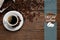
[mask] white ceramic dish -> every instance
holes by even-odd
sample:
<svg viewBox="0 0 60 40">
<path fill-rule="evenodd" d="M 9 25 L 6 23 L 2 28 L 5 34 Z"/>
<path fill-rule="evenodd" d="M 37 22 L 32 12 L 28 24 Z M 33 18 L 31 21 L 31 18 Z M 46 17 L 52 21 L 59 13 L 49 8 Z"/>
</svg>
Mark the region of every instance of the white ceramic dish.
<svg viewBox="0 0 60 40">
<path fill-rule="evenodd" d="M 6 13 L 3 18 L 3 24 L 6 29 L 10 31 L 15 31 L 19 30 L 22 26 L 24 22 L 22 14 L 17 11 L 10 11 Z M 7 22 L 7 18 L 11 15 L 15 15 L 19 17 L 21 21 L 20 20 L 20 24 L 16 27 L 14 28 L 10 26 Z"/>
</svg>

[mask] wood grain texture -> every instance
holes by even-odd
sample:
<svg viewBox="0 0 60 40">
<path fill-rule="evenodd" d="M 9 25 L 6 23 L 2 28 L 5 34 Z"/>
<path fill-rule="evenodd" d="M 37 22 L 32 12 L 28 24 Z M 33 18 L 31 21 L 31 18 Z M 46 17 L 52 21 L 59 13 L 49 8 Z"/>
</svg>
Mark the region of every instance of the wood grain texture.
<svg viewBox="0 0 60 40">
<path fill-rule="evenodd" d="M 44 7 L 43 7 L 44 4 L 42 0 L 42 3 L 40 2 L 40 0 L 36 0 L 35 2 L 34 1 L 32 3 L 31 0 L 28 1 L 26 0 L 23 1 L 23 0 L 16 0 L 16 3 L 14 4 L 9 1 L 9 2 L 6 2 L 10 4 L 10 3 L 12 4 L 8 9 L 5 10 L 2 14 L 0 14 L 0 40 L 44 40 L 44 24 L 43 23 L 44 23 L 44 12 L 43 12 L 44 10 L 43 9 Z M 5 29 L 2 22 L 4 14 L 8 11 L 10 11 L 10 10 L 16 10 L 23 14 L 22 15 L 24 16 L 24 19 L 25 21 L 24 21 L 24 24 L 21 29 L 15 32 L 11 32 Z M 60 40 L 60 0 L 57 0 L 57 40 Z M 3 6 L 2 8 L 5 8 L 7 6 L 6 3 Z M 42 5 L 39 5 L 39 3 Z M 42 9 L 39 9 L 41 7 Z M 36 1 L 38 1 L 36 2 Z M 37 2 L 39 2 L 37 3 Z"/>
<path fill-rule="evenodd" d="M 44 7 L 44 1 L 42 0 L 16 0 L 16 3 L 14 3 L 11 1 L 5 2 L 2 7 L 2 9 L 6 7 L 7 7 L 9 8 L 7 9 L 2 13 L 0 15 L 0 40 L 44 40 L 44 26 L 43 28 L 44 24 L 44 9 L 43 11 Z M 3 17 L 6 13 L 7 12 L 12 10 L 14 10 L 18 11 L 23 15 L 24 19 L 24 24 L 21 29 L 15 32 L 11 32 L 5 29 L 2 22 L 3 22 Z M 8 7 L 8 6 L 9 6 L 10 7 Z"/>
<path fill-rule="evenodd" d="M 57 39 L 60 40 L 60 0 L 57 0 Z"/>
</svg>

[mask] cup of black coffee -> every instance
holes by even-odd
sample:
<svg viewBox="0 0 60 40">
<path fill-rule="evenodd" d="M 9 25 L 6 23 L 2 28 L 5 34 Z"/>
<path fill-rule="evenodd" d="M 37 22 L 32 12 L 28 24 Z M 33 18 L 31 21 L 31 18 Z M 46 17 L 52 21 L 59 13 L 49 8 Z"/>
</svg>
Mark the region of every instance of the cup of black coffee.
<svg viewBox="0 0 60 40">
<path fill-rule="evenodd" d="M 18 24 L 18 20 L 19 21 L 17 16 L 16 15 L 12 15 L 8 17 L 7 21 L 10 26 L 14 26 Z"/>
</svg>

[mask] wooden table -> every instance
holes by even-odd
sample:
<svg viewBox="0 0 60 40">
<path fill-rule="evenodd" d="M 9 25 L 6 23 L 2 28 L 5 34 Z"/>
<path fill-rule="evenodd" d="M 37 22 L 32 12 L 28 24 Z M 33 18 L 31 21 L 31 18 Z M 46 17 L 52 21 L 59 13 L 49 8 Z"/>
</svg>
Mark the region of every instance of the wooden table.
<svg viewBox="0 0 60 40">
<path fill-rule="evenodd" d="M 60 13 L 60 0 L 57 0 L 57 39 L 60 40 L 60 15 L 59 17 Z"/>
<path fill-rule="evenodd" d="M 44 10 L 43 9 L 44 9 L 44 1 L 43 0 L 42 1 L 39 1 L 40 0 L 32 1 L 32 0 L 27 1 L 25 0 L 23 1 L 23 0 L 16 0 L 16 3 L 11 3 L 11 1 L 9 1 L 7 2 L 8 4 L 6 5 L 4 4 L 4 6 L 2 7 L 3 9 L 5 7 L 11 3 L 11 6 L 7 9 L 2 14 L 0 14 L 0 40 L 44 40 L 44 24 L 43 23 L 44 23 Z M 22 13 L 23 16 L 24 18 L 24 24 L 21 29 L 15 32 L 11 32 L 7 30 L 4 28 L 3 23 L 2 23 L 3 17 L 6 12 L 10 11 L 10 10 L 16 10 L 19 11 L 20 13 Z M 59 3 L 60 3 L 60 0 L 57 0 L 57 7 L 58 9 L 57 10 L 58 12 L 57 12 L 57 39 L 60 40 L 60 19 L 59 19 L 60 18 L 60 11 L 59 11 L 60 10 L 60 4 Z M 41 4 L 40 2 L 42 2 Z M 40 4 L 39 4 L 40 3 Z M 41 8 L 41 9 L 40 9 Z"/>
<path fill-rule="evenodd" d="M 27 0 L 22 1 L 24 0 L 16 0 L 16 3 L 14 3 L 10 1 L 5 2 L 2 7 L 3 8 L 7 7 L 9 8 L 7 9 L 2 13 L 0 15 L 0 40 L 44 40 L 44 32 L 43 28 L 44 29 L 43 27 L 44 23 L 43 25 L 44 21 L 44 10 L 43 9 L 44 5 L 44 1 L 43 0 L 41 1 L 43 3 L 39 3 L 41 2 L 39 0 L 34 1 L 30 0 L 26 1 Z M 11 11 L 12 10 L 17 10 L 18 11 L 23 15 L 24 19 L 24 24 L 21 29 L 15 32 L 11 32 L 5 29 L 2 22 L 3 22 L 2 19 L 3 21 L 3 16 L 4 16 L 6 12 Z M 40 9 L 41 6 L 41 11 Z M 10 7 L 8 7 L 8 6 L 9 6 Z M 41 19 L 40 20 L 40 18 L 41 18 Z"/>
</svg>

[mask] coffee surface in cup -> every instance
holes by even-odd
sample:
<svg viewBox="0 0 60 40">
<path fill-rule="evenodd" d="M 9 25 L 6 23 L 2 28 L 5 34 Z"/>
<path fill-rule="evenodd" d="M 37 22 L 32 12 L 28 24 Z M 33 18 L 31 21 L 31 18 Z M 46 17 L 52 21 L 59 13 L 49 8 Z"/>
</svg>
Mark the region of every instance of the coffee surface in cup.
<svg viewBox="0 0 60 40">
<path fill-rule="evenodd" d="M 11 24 L 16 24 L 17 20 L 18 19 L 14 16 L 10 16 L 9 18 L 8 16 L 8 22 Z"/>
</svg>

